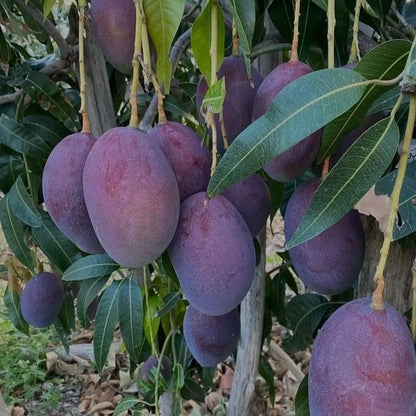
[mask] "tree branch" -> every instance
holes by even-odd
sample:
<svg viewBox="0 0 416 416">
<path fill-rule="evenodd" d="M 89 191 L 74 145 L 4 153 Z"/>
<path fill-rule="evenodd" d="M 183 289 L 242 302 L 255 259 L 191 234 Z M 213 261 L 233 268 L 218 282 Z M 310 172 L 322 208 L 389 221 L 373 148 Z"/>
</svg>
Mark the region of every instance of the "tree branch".
<svg viewBox="0 0 416 416">
<path fill-rule="evenodd" d="M 171 50 L 170 57 L 170 61 L 172 65 L 172 74 L 174 73 L 179 62 L 181 55 L 187 47 L 190 41 L 191 29 L 188 29 L 177 39 Z M 155 118 L 158 110 L 158 106 L 157 93 L 155 93 L 152 98 L 151 102 L 148 107 L 139 125 L 139 129 L 146 132 L 150 129 Z M 163 86 L 161 86 L 162 92 L 163 94 Z"/>
<path fill-rule="evenodd" d="M 26 3 L 25 0 L 16 0 L 16 2 L 20 8 L 28 12 L 49 34 L 55 41 L 60 51 L 61 55 L 64 59 L 69 59 L 73 51 L 57 29 L 49 19 L 45 19 L 41 11 L 30 3 L 31 2 Z"/>
</svg>

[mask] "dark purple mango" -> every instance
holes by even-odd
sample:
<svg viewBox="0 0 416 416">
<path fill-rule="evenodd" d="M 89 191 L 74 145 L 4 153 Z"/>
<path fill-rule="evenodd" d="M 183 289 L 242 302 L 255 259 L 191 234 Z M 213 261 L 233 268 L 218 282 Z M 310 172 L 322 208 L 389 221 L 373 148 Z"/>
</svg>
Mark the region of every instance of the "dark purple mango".
<svg viewBox="0 0 416 416">
<path fill-rule="evenodd" d="M 157 144 L 152 142 L 145 133 L 126 127 L 118 127 L 108 131 L 99 138 L 90 153 L 85 164 L 83 185 L 86 204 L 95 232 L 108 255 L 124 267 L 139 267 L 145 265 L 159 257 L 168 246 L 175 232 L 179 214 L 179 192 L 175 176 L 170 165 Z"/>
<path fill-rule="evenodd" d="M 132 72 L 132 63 L 134 51 L 135 27 L 135 6 L 133 0 L 91 0 L 91 17 L 96 38 L 105 57 L 115 68 L 124 73 L 128 74 Z"/>
<path fill-rule="evenodd" d="M 332 295 L 348 289 L 357 278 L 362 266 L 365 252 L 365 240 L 364 231 L 358 211 L 352 210 L 338 222 L 312 239 L 289 250 L 290 257 L 293 265 L 299 277 L 309 289 L 325 295 Z M 293 194 L 288 203 L 284 219 L 285 239 L 289 241 L 305 214 L 314 194 L 320 183 L 320 178 L 316 178 L 302 184 Z"/>
<path fill-rule="evenodd" d="M 57 317 L 64 301 L 64 287 L 61 279 L 53 273 L 46 272 L 42 272 L 37 275 L 33 276 L 27 283 L 24 288 L 21 295 L 21 310 L 23 318 L 33 327 L 44 328 L 52 324 Z"/>
<path fill-rule="evenodd" d="M 252 85 L 248 78 L 246 68 L 243 57 L 234 55 L 225 58 L 218 72 L 218 79 L 225 77 L 226 89 L 226 95 L 224 103 L 224 123 L 229 145 L 251 122 L 253 103 L 256 92 L 262 81 L 262 77 L 254 67 L 252 67 Z M 200 113 L 200 108 L 204 97 L 208 89 L 205 79 L 201 78 L 197 86 L 196 101 L 197 110 L 202 123 L 204 119 Z M 218 116 L 216 116 L 216 126 L 218 137 L 218 150 L 220 154 L 224 153 L 223 141 Z"/>
<path fill-rule="evenodd" d="M 187 346 L 198 363 L 204 367 L 213 367 L 225 360 L 233 351 L 236 348 L 240 334 L 240 320 L 239 313 L 237 308 L 224 315 L 216 316 L 205 315 L 190 305 L 186 310 L 183 325 L 184 335 Z"/>
<path fill-rule="evenodd" d="M 265 164 L 264 169 L 271 178 L 280 182 L 290 182 L 301 176 L 303 172 L 311 166 L 317 155 L 320 145 L 321 130 L 315 132 L 297 144 Z M 259 88 L 254 99 L 252 117 L 253 121 L 262 116 L 269 108 L 271 103 L 281 90 L 293 81 L 313 71 L 309 66 L 299 61 L 289 61 L 278 66 L 269 74 L 265 78 Z"/>
<path fill-rule="evenodd" d="M 203 313 L 210 315 L 222 315 L 231 311 L 242 301 L 249 289 L 254 278 L 255 264 L 255 251 L 251 235 L 245 222 L 238 210 L 224 197 L 220 195 L 208 200 L 204 191 L 193 195 L 182 202 L 179 223 L 175 236 L 168 250 L 172 264 L 176 272 L 185 296 L 194 307 Z"/>
<path fill-rule="evenodd" d="M 202 144 L 202 138 L 187 126 L 171 121 L 157 125 L 148 133 L 151 140 L 156 140 L 160 146 L 165 156 L 169 161 L 174 172 L 178 183 L 180 197 L 181 201 L 193 194 L 207 189 L 208 184 L 210 177 L 211 161 L 212 159 L 210 150 Z"/>
<path fill-rule="evenodd" d="M 309 371 L 309 403 L 311 416 L 414 416 L 416 411 L 416 357 L 410 332 L 403 317 L 387 303 L 382 311 L 373 309 L 370 298 L 360 298 L 341 306 L 325 323 L 314 342 Z"/>
<path fill-rule="evenodd" d="M 46 207 L 52 219 L 59 229 L 76 245 L 82 250 L 88 253 L 100 253 L 104 251 L 96 236 L 89 217 L 85 203 L 83 191 L 83 171 L 86 159 L 96 139 L 93 135 L 80 132 L 68 136 L 58 143 L 50 154 L 45 165 L 42 181 L 43 194 Z"/>
<path fill-rule="evenodd" d="M 246 178 L 227 189 L 221 194 L 231 201 L 238 210 L 246 222 L 252 236 L 255 237 L 265 224 L 270 210 L 271 199 L 269 190 L 263 179 L 258 175 L 254 174 Z"/>
<path fill-rule="evenodd" d="M 158 359 L 152 355 L 141 365 L 140 370 L 140 377 L 143 381 L 148 382 L 150 381 L 149 377 L 149 373 L 152 368 L 157 369 L 158 365 Z M 160 369 L 160 372 L 166 381 L 171 377 L 172 373 L 172 364 L 170 360 L 167 356 L 163 356 Z"/>
</svg>

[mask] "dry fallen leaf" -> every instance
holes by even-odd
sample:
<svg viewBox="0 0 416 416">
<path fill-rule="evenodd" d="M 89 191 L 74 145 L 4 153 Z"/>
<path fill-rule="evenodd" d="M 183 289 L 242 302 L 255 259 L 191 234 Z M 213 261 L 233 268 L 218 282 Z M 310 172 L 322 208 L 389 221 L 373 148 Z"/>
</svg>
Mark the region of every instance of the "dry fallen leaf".
<svg viewBox="0 0 416 416">
<path fill-rule="evenodd" d="M 12 409 L 11 416 L 24 416 L 25 412 L 24 408 L 17 406 L 16 406 Z"/>
<path fill-rule="evenodd" d="M 391 198 L 387 195 L 377 195 L 375 192 L 375 185 L 358 201 L 354 208 L 358 210 L 361 214 L 370 215 L 374 217 L 377 220 L 380 231 L 384 233 L 386 229 L 387 223 L 388 218 L 391 207 Z"/>
</svg>

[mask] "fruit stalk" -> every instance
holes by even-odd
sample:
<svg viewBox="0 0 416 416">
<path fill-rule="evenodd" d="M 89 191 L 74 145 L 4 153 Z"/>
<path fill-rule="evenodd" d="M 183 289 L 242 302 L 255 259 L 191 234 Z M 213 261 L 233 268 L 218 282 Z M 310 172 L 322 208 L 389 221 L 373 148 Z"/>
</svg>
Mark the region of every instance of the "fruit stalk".
<svg viewBox="0 0 416 416">
<path fill-rule="evenodd" d="M 211 32 L 210 47 L 211 69 L 211 74 L 210 87 L 216 83 L 217 79 L 218 53 L 218 8 L 217 0 L 212 0 L 211 17 Z M 212 132 L 212 154 L 211 177 L 214 173 L 216 168 L 217 162 L 217 133 L 215 120 L 214 113 L 208 108 L 208 127 L 210 127 Z"/>
<path fill-rule="evenodd" d="M 410 102 L 409 113 L 406 128 L 399 164 L 397 176 L 391 196 L 391 208 L 382 246 L 380 252 L 380 259 L 375 272 L 375 280 L 377 285 L 372 297 L 372 305 L 374 309 L 384 309 L 383 295 L 384 285 L 384 271 L 391 242 L 393 235 L 393 230 L 398 211 L 400 194 L 404 179 L 408 161 L 409 150 L 412 138 L 412 134 L 416 118 L 416 96 L 410 96 Z M 394 110 L 398 108 L 403 98 L 403 94 L 396 104 Z M 394 118 L 394 112 L 392 110 L 391 118 Z"/>
<path fill-rule="evenodd" d="M 298 61 L 298 50 L 299 28 L 300 6 L 300 0 L 295 0 L 294 24 L 293 35 L 291 50 L 290 61 Z"/>
<path fill-rule="evenodd" d="M 233 18 L 232 27 L 232 46 L 233 44 L 232 50 L 232 54 L 234 55 L 238 55 L 239 53 L 239 43 L 238 34 L 237 32 L 235 20 Z"/>
<path fill-rule="evenodd" d="M 350 53 L 348 62 L 351 63 L 355 62 L 360 59 L 359 42 L 358 38 L 360 13 L 362 0 L 356 0 L 354 19 L 353 30 L 353 36 Z"/>
<path fill-rule="evenodd" d="M 130 94 L 130 99 L 131 113 L 129 126 L 133 128 L 137 128 L 139 123 L 138 114 L 138 108 L 137 95 L 139 80 L 139 72 L 140 64 L 138 59 L 141 52 L 142 36 L 143 17 L 141 13 L 141 0 L 134 0 L 136 17 L 135 32 L 134 51 L 132 61 L 133 73 L 131 89 Z"/>
<path fill-rule="evenodd" d="M 80 112 L 82 116 L 82 133 L 90 133 L 91 131 L 89 118 L 86 103 L 86 83 L 85 66 L 85 62 L 84 55 L 85 57 L 84 46 L 84 38 L 85 16 L 85 10 L 86 4 L 85 0 L 79 0 L 79 31 L 78 35 L 79 43 L 79 63 L 80 85 L 80 97 L 81 101 Z"/>
<path fill-rule="evenodd" d="M 335 52 L 334 54 L 335 46 L 335 26 L 336 22 L 335 15 L 335 0 L 328 0 L 327 16 L 328 22 L 328 30 L 327 34 L 328 44 L 328 68 L 335 68 Z"/>
</svg>

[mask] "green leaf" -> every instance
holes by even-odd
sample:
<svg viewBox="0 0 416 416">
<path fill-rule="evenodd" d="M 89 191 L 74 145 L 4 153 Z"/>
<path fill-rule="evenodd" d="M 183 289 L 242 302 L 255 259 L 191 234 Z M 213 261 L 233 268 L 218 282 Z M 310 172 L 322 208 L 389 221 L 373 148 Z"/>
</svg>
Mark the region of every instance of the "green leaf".
<svg viewBox="0 0 416 416">
<path fill-rule="evenodd" d="M 393 240 L 397 240 L 406 236 L 416 231 L 416 207 L 414 203 L 416 196 L 416 162 L 412 162 L 408 164 L 400 196 L 398 209 L 400 216 L 400 223 L 396 219 L 393 231 Z M 376 184 L 375 190 L 376 194 L 383 195 L 391 195 L 397 176 L 397 169 L 396 169 L 384 177 Z"/>
<path fill-rule="evenodd" d="M 87 312 L 89 306 L 99 294 L 106 284 L 109 278 L 108 276 L 101 276 L 101 277 L 84 280 L 79 282 L 79 290 L 77 296 L 77 314 L 82 326 L 85 328 L 88 328 L 90 324 Z"/>
<path fill-rule="evenodd" d="M 260 357 L 259 366 L 258 370 L 261 377 L 265 380 L 269 390 L 269 394 L 270 402 L 273 403 L 275 402 L 275 394 L 276 392 L 274 382 L 274 373 L 272 368 L 268 360 L 265 356 L 261 355 Z"/>
<path fill-rule="evenodd" d="M 117 416 L 124 412 L 129 411 L 127 410 L 131 409 L 139 403 L 139 399 L 137 397 L 129 395 L 129 396 L 124 397 L 117 405 L 114 411 L 113 416 Z"/>
<path fill-rule="evenodd" d="M 183 387 L 185 383 L 185 379 L 184 372 L 182 365 L 180 363 L 176 363 L 173 368 L 172 374 L 173 372 L 172 381 L 173 387 L 176 392 L 180 392 L 180 391 Z"/>
<path fill-rule="evenodd" d="M 33 71 L 28 74 L 21 86 L 24 91 L 33 99 L 40 103 L 43 109 L 51 114 L 63 123 L 67 127 L 71 130 L 75 131 L 79 129 L 79 122 L 77 116 L 77 112 L 65 95 L 63 91 L 51 80 L 44 74 L 40 72 Z"/>
<path fill-rule="evenodd" d="M 0 203 L 0 221 L 5 238 L 10 248 L 21 263 L 34 273 L 35 263 L 33 255 L 28 245 L 27 238 L 22 222 L 14 215 L 8 195 L 3 197 Z"/>
<path fill-rule="evenodd" d="M 189 378 L 186 378 L 185 381 L 183 388 L 181 390 L 181 397 L 186 400 L 193 400 L 197 402 L 204 402 L 205 398 L 205 393 L 201 386 L 193 380 Z"/>
<path fill-rule="evenodd" d="M 284 88 L 273 101 L 268 111 L 260 118 L 247 127 L 233 142 L 220 161 L 208 187 L 208 196 L 211 197 L 260 169 L 263 165 L 274 157 L 282 153 L 347 110 L 359 100 L 364 90 L 366 83 L 364 78 L 353 71 L 339 68 L 316 71 L 299 78 Z"/>
<path fill-rule="evenodd" d="M 396 152 L 399 140 L 399 130 L 397 125 L 390 117 L 380 121 L 371 127 L 358 138 L 324 179 L 317 190 L 303 219 L 285 248 L 290 249 L 314 237 L 340 220 L 380 178 L 388 167 Z"/>
<path fill-rule="evenodd" d="M 48 17 L 51 12 L 54 5 L 56 1 L 54 0 L 44 0 L 43 5 L 43 14 L 45 19 Z"/>
<path fill-rule="evenodd" d="M 94 354 L 97 367 L 100 372 L 105 364 L 112 341 L 113 341 L 114 333 L 118 319 L 118 301 L 121 284 L 121 281 L 114 281 L 103 294 L 99 303 L 96 315 L 94 334 Z"/>
<path fill-rule="evenodd" d="M 395 86 L 379 96 L 372 104 L 367 114 L 368 115 L 392 109 L 396 103 L 401 93 L 399 86 Z M 402 105 L 408 105 L 409 101 L 409 97 L 405 95 Z"/>
<path fill-rule="evenodd" d="M 228 3 L 233 16 L 239 39 L 239 42 L 241 46 L 245 60 L 248 76 L 251 80 L 251 63 L 248 55 L 250 54 L 255 26 L 256 15 L 255 2 L 243 0 L 227 0 Z"/>
<path fill-rule="evenodd" d="M 38 136 L 40 137 L 51 146 L 53 147 L 63 138 L 72 133 L 62 124 L 55 119 L 41 114 L 31 114 L 24 117 L 22 121 L 23 125 L 28 128 Z"/>
<path fill-rule="evenodd" d="M 296 352 L 306 349 L 313 341 L 313 337 L 315 332 L 325 315 L 331 304 L 324 296 L 310 293 L 296 296 L 288 303 L 286 310 L 288 326 L 293 332 L 293 335 L 283 340 L 282 345 L 283 348 L 290 352 Z"/>
<path fill-rule="evenodd" d="M 18 330 L 27 335 L 29 335 L 29 325 L 24 319 L 21 312 L 19 294 L 15 291 L 9 292 L 9 286 L 7 286 L 5 291 L 3 300 L 7 310 L 9 318 L 12 323 Z"/>
<path fill-rule="evenodd" d="M 325 11 L 327 11 L 328 4 L 328 0 L 314 0 L 312 1 L 322 9 Z"/>
<path fill-rule="evenodd" d="M 67 292 L 64 301 L 64 303 L 58 315 L 60 321 L 63 327 L 68 334 L 70 334 L 72 330 L 75 330 L 75 318 L 74 299 L 71 292 Z"/>
<path fill-rule="evenodd" d="M 64 273 L 62 277 L 64 281 L 76 281 L 88 279 L 97 277 L 105 275 L 109 275 L 121 266 L 113 260 L 106 254 L 92 254 L 84 257 L 78 260 L 69 267 Z"/>
<path fill-rule="evenodd" d="M 163 298 L 161 309 L 157 312 L 157 317 L 163 317 L 173 309 L 174 309 L 178 302 L 181 298 L 181 292 L 177 291 L 170 293 Z"/>
<path fill-rule="evenodd" d="M 268 288 L 267 295 L 267 303 L 268 307 L 273 314 L 277 319 L 280 324 L 285 325 L 286 323 L 285 301 L 286 293 L 286 284 L 284 274 L 287 273 L 291 274 L 288 269 L 285 269 L 277 275 L 270 279 L 269 277 L 267 288 Z"/>
<path fill-rule="evenodd" d="M 211 60 L 210 56 L 211 22 L 211 17 L 212 3 L 210 0 L 204 9 L 195 21 L 192 27 L 191 36 L 191 45 L 195 60 L 200 70 L 208 85 L 211 85 Z M 220 67 L 224 58 L 224 47 L 225 37 L 224 20 L 221 8 L 217 6 L 218 33 L 217 54 L 217 72 Z"/>
<path fill-rule="evenodd" d="M 0 155 L 0 190 L 5 194 L 8 192 L 20 174 L 25 172 L 25 168 L 23 160 L 21 156 L 15 155 Z"/>
<path fill-rule="evenodd" d="M 5 145 L 16 151 L 36 158 L 45 159 L 49 156 L 51 149 L 47 143 L 41 138 L 35 134 L 29 129 L 18 123 L 4 113 L 0 116 L 0 143 Z"/>
<path fill-rule="evenodd" d="M 306 375 L 302 380 L 298 388 L 295 398 L 295 408 L 296 416 L 310 416 L 309 406 L 308 389 L 308 375 Z"/>
<path fill-rule="evenodd" d="M 185 0 L 172 0 L 168 1 L 160 0 L 144 0 L 143 5 L 146 16 L 147 28 L 157 52 L 156 73 L 159 83 L 164 85 L 165 93 L 169 92 L 172 74 L 172 66 L 169 57 L 169 53 L 171 45 L 182 19 L 185 4 Z"/>
<path fill-rule="evenodd" d="M 3 27 L 0 27 L 0 63 L 4 64 L 8 64 L 9 62 L 12 58 L 12 53 L 10 45 L 3 31 Z"/>
<path fill-rule="evenodd" d="M 43 212 L 41 213 L 42 219 L 42 226 L 34 228 L 31 228 L 31 233 L 37 244 L 50 260 L 62 271 L 66 270 L 70 265 L 81 257 L 81 253 L 77 248 L 56 226 L 51 219 L 48 213 Z"/>
<path fill-rule="evenodd" d="M 226 93 L 225 80 L 225 76 L 218 81 L 213 84 L 207 91 L 203 100 L 202 104 L 204 108 L 209 110 L 215 113 L 220 113 L 223 107 L 224 102 Z"/>
<path fill-rule="evenodd" d="M 186 344 L 186 342 L 182 333 L 175 335 L 175 346 L 177 357 L 177 362 L 180 363 L 185 370 L 188 368 L 193 358 L 191 353 Z"/>
<path fill-rule="evenodd" d="M 12 208 L 15 215 L 23 222 L 28 225 L 33 227 L 37 227 L 42 225 L 42 218 L 31 197 L 27 191 L 21 176 L 19 176 L 14 184 L 10 190 L 9 194 L 10 204 Z"/>
<path fill-rule="evenodd" d="M 368 79 L 377 79 L 388 80 L 397 77 L 402 71 L 411 45 L 409 41 L 403 40 L 392 40 L 379 45 L 366 54 L 364 58 L 358 63 L 354 70 L 363 76 Z M 326 126 L 321 141 L 321 148 L 316 162 L 320 164 L 335 151 L 338 145 L 345 135 L 355 128 L 361 125 L 373 101 L 388 89 L 388 87 L 372 84 L 367 87 L 365 92 L 357 104 L 348 111 Z"/>
<path fill-rule="evenodd" d="M 148 301 L 144 305 L 145 309 L 143 326 L 144 324 L 144 333 L 146 338 L 150 345 L 153 343 L 158 331 L 160 323 L 160 318 L 157 317 L 157 313 L 160 306 L 160 300 L 158 296 L 154 295 L 148 297 Z"/>
<path fill-rule="evenodd" d="M 118 308 L 119 312 L 119 319 L 121 334 L 122 337 L 127 350 L 132 360 L 138 362 L 142 343 L 143 323 L 143 314 L 141 290 L 137 282 L 134 278 L 128 278 L 123 281 L 121 285 L 119 299 L 119 304 Z"/>
</svg>

